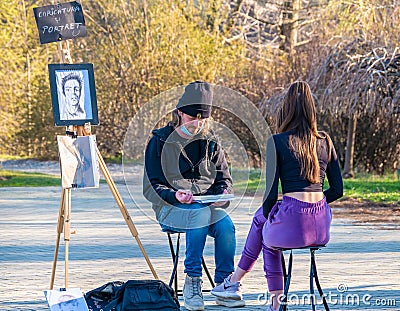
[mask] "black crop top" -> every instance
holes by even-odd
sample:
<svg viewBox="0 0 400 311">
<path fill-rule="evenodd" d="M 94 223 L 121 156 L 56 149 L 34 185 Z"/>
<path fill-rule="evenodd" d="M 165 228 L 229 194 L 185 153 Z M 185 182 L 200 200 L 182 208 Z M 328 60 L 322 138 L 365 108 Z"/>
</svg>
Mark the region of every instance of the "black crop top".
<svg viewBox="0 0 400 311">
<path fill-rule="evenodd" d="M 329 156 L 328 143 L 326 139 L 321 139 L 317 145 L 317 152 L 320 168 L 320 182 L 313 184 L 300 175 L 300 164 L 289 147 L 289 140 L 290 132 L 286 132 L 277 134 L 268 139 L 267 145 L 266 170 L 266 192 L 264 198 L 263 207 L 264 215 L 267 217 L 270 211 L 276 202 L 278 197 L 278 183 L 280 178 L 283 194 L 291 192 L 323 192 L 325 196 L 328 203 L 335 201 L 343 195 L 343 185 L 340 168 L 335 150 L 332 143 L 330 162 L 328 162 Z M 324 180 L 326 174 L 329 184 L 329 189 L 323 191 Z"/>
</svg>

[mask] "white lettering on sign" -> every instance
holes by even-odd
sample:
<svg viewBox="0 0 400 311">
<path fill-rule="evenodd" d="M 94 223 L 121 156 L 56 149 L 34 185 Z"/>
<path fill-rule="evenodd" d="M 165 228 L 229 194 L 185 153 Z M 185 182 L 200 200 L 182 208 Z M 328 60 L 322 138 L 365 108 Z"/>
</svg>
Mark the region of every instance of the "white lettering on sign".
<svg viewBox="0 0 400 311">
<path fill-rule="evenodd" d="M 79 30 L 77 34 L 76 31 L 72 32 L 74 36 L 78 35 L 80 31 L 80 26 L 83 24 L 81 23 L 70 23 L 68 24 L 56 26 L 43 26 L 42 28 L 43 32 L 42 32 L 43 34 L 55 32 L 62 32 L 63 30 Z"/>
<path fill-rule="evenodd" d="M 52 8 L 46 11 L 43 11 L 39 12 L 38 16 L 39 18 L 43 17 L 59 15 L 73 12 L 77 12 L 80 11 L 80 7 L 78 6 L 70 6 L 72 7 L 59 9 Z"/>
</svg>

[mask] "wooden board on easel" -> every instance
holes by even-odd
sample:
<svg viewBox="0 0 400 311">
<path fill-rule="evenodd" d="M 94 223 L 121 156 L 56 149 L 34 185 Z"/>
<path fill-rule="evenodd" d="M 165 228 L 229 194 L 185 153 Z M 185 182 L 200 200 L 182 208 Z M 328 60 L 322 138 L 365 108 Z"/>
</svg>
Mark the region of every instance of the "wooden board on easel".
<svg viewBox="0 0 400 311">
<path fill-rule="evenodd" d="M 96 188 L 99 187 L 99 170 L 98 159 L 96 151 L 96 140 L 95 135 L 81 136 L 74 137 L 57 135 L 59 151 L 61 171 L 62 188 L 88 188 L 92 187 Z"/>
</svg>

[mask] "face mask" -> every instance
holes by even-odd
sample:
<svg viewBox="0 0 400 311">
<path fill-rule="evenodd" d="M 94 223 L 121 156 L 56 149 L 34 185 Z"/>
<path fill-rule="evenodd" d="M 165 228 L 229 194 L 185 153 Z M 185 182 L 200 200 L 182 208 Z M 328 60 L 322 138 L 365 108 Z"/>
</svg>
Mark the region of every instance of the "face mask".
<svg viewBox="0 0 400 311">
<path fill-rule="evenodd" d="M 195 136 L 196 135 L 192 133 L 186 128 L 184 124 L 182 124 L 180 128 L 182 132 L 183 133 L 188 136 L 191 137 Z M 204 122 L 201 127 L 197 133 L 196 134 L 199 134 L 204 128 Z"/>
</svg>

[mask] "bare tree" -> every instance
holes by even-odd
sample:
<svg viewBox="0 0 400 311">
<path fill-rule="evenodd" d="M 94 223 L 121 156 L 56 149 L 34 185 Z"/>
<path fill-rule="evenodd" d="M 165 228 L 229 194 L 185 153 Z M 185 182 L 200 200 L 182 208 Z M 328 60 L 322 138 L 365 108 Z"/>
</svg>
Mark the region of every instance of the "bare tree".
<svg viewBox="0 0 400 311">
<path fill-rule="evenodd" d="M 299 22 L 299 12 L 301 8 L 301 0 L 293 0 L 289 1 L 284 1 L 283 5 L 282 16 L 282 20 L 280 28 L 280 34 L 283 38 L 280 47 L 291 55 L 293 55 L 294 49 L 297 43 L 298 32 Z"/>
<path fill-rule="evenodd" d="M 388 49 L 384 47 L 372 48 L 369 43 L 356 40 L 346 45 L 338 44 L 321 65 L 315 68 L 314 75 L 311 82 L 318 95 L 322 109 L 328 111 L 338 117 L 343 116 L 348 118 L 347 144 L 343 175 L 345 177 L 354 177 L 353 167 L 354 149 L 357 125 L 357 121 L 361 116 L 377 114 L 391 116 L 400 112 L 400 78 L 398 74 L 400 70 L 400 48 Z"/>
</svg>

